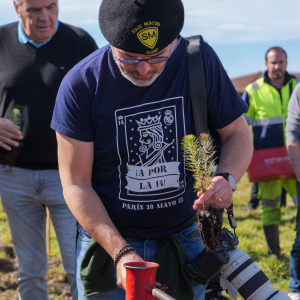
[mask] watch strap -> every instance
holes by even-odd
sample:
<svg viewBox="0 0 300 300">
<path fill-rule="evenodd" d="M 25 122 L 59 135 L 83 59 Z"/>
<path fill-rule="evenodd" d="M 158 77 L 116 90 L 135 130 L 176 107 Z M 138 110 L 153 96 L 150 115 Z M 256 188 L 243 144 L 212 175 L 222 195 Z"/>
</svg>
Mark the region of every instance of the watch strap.
<svg viewBox="0 0 300 300">
<path fill-rule="evenodd" d="M 225 178 L 231 185 L 232 186 L 232 190 L 235 191 L 236 189 L 236 181 L 235 184 L 235 188 L 234 188 L 229 180 L 229 176 L 233 176 L 232 177 L 235 181 L 234 176 L 227 172 L 221 172 L 219 173 L 218 173 L 213 176 L 217 177 L 215 176 L 221 176 Z"/>
<path fill-rule="evenodd" d="M 221 172 L 214 175 L 216 177 L 217 176 L 221 176 L 225 178 L 227 181 L 229 174 L 228 172 Z"/>
</svg>

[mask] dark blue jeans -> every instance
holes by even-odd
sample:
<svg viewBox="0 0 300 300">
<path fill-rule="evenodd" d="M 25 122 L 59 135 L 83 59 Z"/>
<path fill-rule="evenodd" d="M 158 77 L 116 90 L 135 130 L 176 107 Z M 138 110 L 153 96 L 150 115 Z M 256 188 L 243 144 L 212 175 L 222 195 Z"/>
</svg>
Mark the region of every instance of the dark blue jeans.
<svg viewBox="0 0 300 300">
<path fill-rule="evenodd" d="M 300 204 L 299 206 L 300 200 L 300 183 L 298 186 L 297 196 L 298 198 L 298 207 L 296 219 L 297 228 L 296 232 L 296 236 L 292 249 L 290 257 L 290 275 L 291 279 L 289 285 L 289 290 L 292 292 L 300 292 Z"/>
</svg>

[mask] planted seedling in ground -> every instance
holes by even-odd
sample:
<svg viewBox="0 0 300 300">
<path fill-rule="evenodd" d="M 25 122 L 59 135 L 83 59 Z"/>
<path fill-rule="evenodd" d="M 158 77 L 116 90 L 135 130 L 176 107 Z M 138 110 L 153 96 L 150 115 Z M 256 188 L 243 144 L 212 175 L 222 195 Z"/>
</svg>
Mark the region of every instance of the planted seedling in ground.
<svg viewBox="0 0 300 300">
<path fill-rule="evenodd" d="M 213 156 L 215 152 L 213 146 L 213 141 L 209 134 L 203 133 L 198 138 L 193 135 L 188 135 L 183 138 L 182 143 L 182 147 L 184 154 L 186 169 L 192 172 L 195 180 L 194 188 L 198 193 L 203 194 L 207 189 L 211 183 L 213 176 L 213 171 L 214 161 Z M 222 217 L 217 207 L 210 206 L 206 211 L 203 203 L 203 210 L 198 212 L 197 211 L 198 223 L 198 227 L 200 235 L 207 251 L 216 251 L 218 247 L 218 237 L 222 227 Z"/>
</svg>

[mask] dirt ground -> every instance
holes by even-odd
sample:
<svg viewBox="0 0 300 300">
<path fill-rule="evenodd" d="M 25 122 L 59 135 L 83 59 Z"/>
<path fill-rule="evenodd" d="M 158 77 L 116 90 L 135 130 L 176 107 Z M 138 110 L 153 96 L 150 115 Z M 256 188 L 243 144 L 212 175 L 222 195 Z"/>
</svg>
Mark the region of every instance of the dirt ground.
<svg viewBox="0 0 300 300">
<path fill-rule="evenodd" d="M 18 276 L 17 272 L 18 268 L 18 262 L 14 248 L 0 241 L 0 252 L 4 252 L 6 258 L 0 258 L 0 300 L 18 300 L 18 288 L 17 284 Z M 64 300 L 72 300 L 70 290 L 70 286 L 65 275 L 60 272 L 57 272 L 57 269 L 61 269 L 62 264 L 61 259 L 57 258 L 48 257 L 48 274 L 51 273 L 50 279 L 48 279 L 49 300 L 55 300 L 59 299 Z"/>
</svg>

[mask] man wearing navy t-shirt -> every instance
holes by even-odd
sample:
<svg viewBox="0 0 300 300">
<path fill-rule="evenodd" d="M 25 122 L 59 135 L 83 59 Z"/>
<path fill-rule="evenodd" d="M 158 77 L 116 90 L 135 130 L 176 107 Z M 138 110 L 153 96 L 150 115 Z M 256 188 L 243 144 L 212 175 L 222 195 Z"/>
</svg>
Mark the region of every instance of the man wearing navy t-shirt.
<svg viewBox="0 0 300 300">
<path fill-rule="evenodd" d="M 78 221 L 77 260 L 76 274 L 79 299 L 125 299 L 125 272 L 124 263 L 139 261 L 158 261 L 157 281 L 168 286 L 166 292 L 176 299 L 204 299 L 205 287 L 193 282 L 181 268 L 187 262 L 195 258 L 204 248 L 193 219 L 197 210 L 207 209 L 211 203 L 217 202 L 219 209 L 231 205 L 234 182 L 229 183 L 225 178 L 240 179 L 249 164 L 252 152 L 251 136 L 243 115 L 247 107 L 234 88 L 215 52 L 206 42 L 202 43 L 207 96 L 208 120 L 221 136 L 224 148 L 217 172 L 208 190 L 198 198 L 193 189 L 194 180 L 191 173 L 185 170 L 180 141 L 187 134 L 195 134 L 183 39 L 180 35 L 184 19 L 184 10 L 181 0 L 103 0 L 100 9 L 99 19 L 101 31 L 110 44 L 100 49 L 76 65 L 64 78 L 59 91 L 51 125 L 57 131 L 59 168 L 66 201 Z"/>
</svg>

